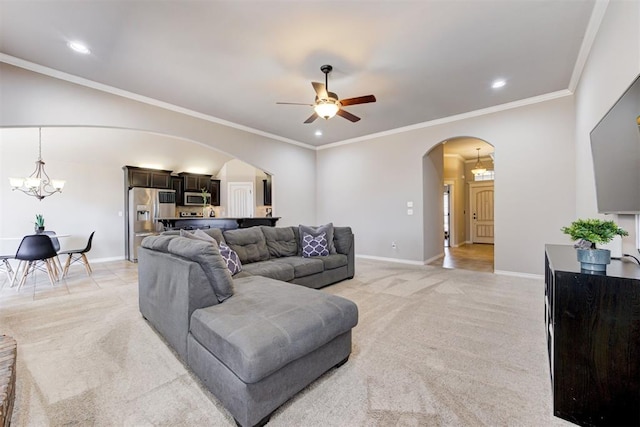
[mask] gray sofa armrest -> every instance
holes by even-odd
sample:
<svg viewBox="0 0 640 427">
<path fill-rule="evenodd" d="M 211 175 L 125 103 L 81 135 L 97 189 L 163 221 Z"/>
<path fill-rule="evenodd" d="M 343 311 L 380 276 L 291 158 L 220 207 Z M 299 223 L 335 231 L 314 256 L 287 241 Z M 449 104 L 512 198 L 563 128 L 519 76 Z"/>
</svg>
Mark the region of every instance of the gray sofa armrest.
<svg viewBox="0 0 640 427">
<path fill-rule="evenodd" d="M 189 331 L 191 315 L 197 309 L 219 304 L 217 298 L 205 273 L 198 263 L 164 252 L 149 249 L 140 247 L 138 253 L 139 287 L 139 306 L 141 314 L 146 318 L 174 349 L 185 362 L 187 358 L 187 336 Z"/>
<path fill-rule="evenodd" d="M 348 275 L 350 279 L 355 275 L 355 248 L 354 235 L 350 227 L 334 227 L 334 243 L 337 253 L 347 255 L 348 261 Z"/>
</svg>

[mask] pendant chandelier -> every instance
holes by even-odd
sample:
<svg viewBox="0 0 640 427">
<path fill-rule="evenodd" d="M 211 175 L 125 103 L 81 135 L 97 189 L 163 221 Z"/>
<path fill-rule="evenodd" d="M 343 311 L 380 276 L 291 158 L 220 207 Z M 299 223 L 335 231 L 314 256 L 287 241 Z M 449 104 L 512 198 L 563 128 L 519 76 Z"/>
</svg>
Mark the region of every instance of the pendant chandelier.
<svg viewBox="0 0 640 427">
<path fill-rule="evenodd" d="M 479 155 L 480 148 L 476 148 L 477 152 L 477 162 L 471 172 L 475 175 L 477 175 L 485 173 L 487 169 L 484 166 L 480 160 Z"/>
<path fill-rule="evenodd" d="M 41 150 L 41 128 L 39 128 L 39 144 L 38 159 L 36 162 L 36 168 L 30 176 L 25 178 L 9 178 L 10 184 L 13 191 L 18 190 L 30 196 L 36 197 L 39 200 L 56 193 L 60 193 L 64 187 L 65 181 L 61 180 L 50 179 L 44 168 L 45 163 L 42 159 Z"/>
</svg>

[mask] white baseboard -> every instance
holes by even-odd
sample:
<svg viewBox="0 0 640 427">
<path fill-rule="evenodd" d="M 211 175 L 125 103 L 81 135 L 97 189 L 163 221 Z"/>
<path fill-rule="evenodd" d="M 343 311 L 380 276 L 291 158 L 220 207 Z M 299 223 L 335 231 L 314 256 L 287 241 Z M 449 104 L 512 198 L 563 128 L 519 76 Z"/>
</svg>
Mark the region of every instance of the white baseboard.
<svg viewBox="0 0 640 427">
<path fill-rule="evenodd" d="M 425 266 L 426 265 L 432 262 L 442 258 L 445 256 L 444 252 L 436 256 L 430 258 L 424 261 Z"/>
<path fill-rule="evenodd" d="M 544 275 L 517 272 L 509 271 L 498 270 L 494 270 L 494 274 L 499 275 L 509 276 L 516 277 L 534 279 L 544 280 Z"/>
<path fill-rule="evenodd" d="M 109 262 L 115 261 L 126 260 L 127 259 L 123 256 L 119 257 L 107 257 L 103 258 L 89 259 L 89 263 L 92 264 L 104 263 Z"/>
<path fill-rule="evenodd" d="M 362 255 L 356 254 L 355 257 L 357 258 L 389 262 L 404 264 L 415 265 L 425 265 L 425 262 L 393 258 L 380 257 L 376 256 Z"/>
</svg>

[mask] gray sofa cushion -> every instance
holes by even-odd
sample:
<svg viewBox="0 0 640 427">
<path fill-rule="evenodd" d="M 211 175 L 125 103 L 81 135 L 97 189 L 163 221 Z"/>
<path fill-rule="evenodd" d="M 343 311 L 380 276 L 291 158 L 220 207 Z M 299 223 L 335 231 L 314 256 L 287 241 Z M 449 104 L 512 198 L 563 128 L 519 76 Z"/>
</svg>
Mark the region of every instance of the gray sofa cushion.
<svg viewBox="0 0 640 427">
<path fill-rule="evenodd" d="M 205 233 L 210 236 L 214 238 L 218 243 L 225 243 L 224 236 L 223 238 L 222 230 L 218 228 L 210 228 L 208 229 L 203 229 L 194 231 L 193 234 L 197 232 L 201 233 Z M 172 230 L 164 231 L 161 235 L 179 235 L 183 236 L 183 231 L 191 233 L 192 232 L 184 230 Z"/>
<path fill-rule="evenodd" d="M 217 244 L 198 240 L 181 237 L 175 237 L 168 243 L 168 252 L 194 261 L 198 263 L 204 271 L 215 294 L 219 301 L 222 302 L 234 294 L 233 285 L 233 280 L 225 262 L 220 255 Z"/>
<path fill-rule="evenodd" d="M 171 241 L 178 235 L 171 235 L 149 236 L 144 238 L 141 243 L 142 247 L 159 251 L 164 252 L 168 252 L 168 246 Z"/>
<path fill-rule="evenodd" d="M 274 259 L 269 262 L 288 264 L 292 266 L 294 270 L 294 277 L 302 277 L 322 272 L 324 268 L 323 262 L 320 257 L 314 258 L 305 258 L 295 256 L 297 257 L 287 257 Z"/>
<path fill-rule="evenodd" d="M 310 234 L 311 236 L 316 237 L 323 233 L 326 233 L 326 239 L 328 244 L 329 254 L 336 254 L 336 249 L 333 241 L 334 237 L 334 228 L 332 223 L 328 223 L 317 227 L 311 226 L 299 225 L 299 240 L 301 248 L 303 244 L 304 233 Z"/>
<path fill-rule="evenodd" d="M 353 237 L 352 231 L 350 227 L 334 227 L 334 242 L 337 252 L 343 254 L 348 254 L 351 248 L 351 244 Z"/>
<path fill-rule="evenodd" d="M 324 265 L 324 269 L 327 270 L 335 269 L 347 265 L 348 261 L 348 256 L 341 254 L 335 254 L 324 257 L 318 257 L 317 259 L 322 261 Z"/>
<path fill-rule="evenodd" d="M 243 264 L 243 272 L 256 276 L 262 276 L 278 280 L 289 281 L 295 277 L 294 267 L 290 264 L 273 262 L 276 260 L 269 260 L 246 264 Z"/>
<path fill-rule="evenodd" d="M 223 304 L 196 310 L 192 315 L 191 332 L 195 339 L 231 370 L 245 383 L 255 383 L 289 363 L 304 356 L 354 327 L 357 323 L 357 306 L 349 300 L 330 294 L 260 277 L 247 277 L 236 280 L 236 294 Z"/>
<path fill-rule="evenodd" d="M 298 241 L 292 227 L 278 227 L 260 226 L 264 235 L 269 252 L 271 258 L 277 258 L 291 256 L 296 256 L 298 253 Z"/>
<path fill-rule="evenodd" d="M 267 247 L 265 237 L 260 227 L 249 227 L 251 228 L 229 230 L 225 230 L 223 234 L 226 241 L 227 245 L 237 253 L 243 265 L 248 263 L 252 263 L 269 259 L 269 251 Z"/>
<path fill-rule="evenodd" d="M 184 237 L 197 240 L 202 240 L 211 243 L 212 243 L 216 240 L 213 237 L 205 233 L 201 230 L 199 229 L 192 231 L 181 229 L 178 234 L 182 237 Z"/>
<path fill-rule="evenodd" d="M 215 239 L 218 243 L 218 244 L 222 243 L 226 243 L 221 229 L 217 228 L 210 228 L 208 229 L 202 229 L 201 231 L 209 235 Z"/>
</svg>

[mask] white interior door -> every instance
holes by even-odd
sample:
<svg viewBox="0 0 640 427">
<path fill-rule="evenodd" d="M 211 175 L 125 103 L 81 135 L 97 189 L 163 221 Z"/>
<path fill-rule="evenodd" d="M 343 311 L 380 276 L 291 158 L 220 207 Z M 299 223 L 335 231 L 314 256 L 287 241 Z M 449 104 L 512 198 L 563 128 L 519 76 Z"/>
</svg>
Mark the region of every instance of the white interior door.
<svg viewBox="0 0 640 427">
<path fill-rule="evenodd" d="M 242 218 L 253 217 L 254 211 L 254 203 L 253 190 L 254 184 L 251 182 L 228 182 L 228 216 L 232 218 Z"/>
<path fill-rule="evenodd" d="M 470 197 L 471 225 L 472 243 L 494 243 L 494 187 L 493 182 L 487 183 L 470 184 Z"/>
</svg>

